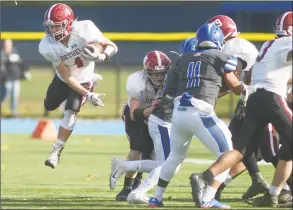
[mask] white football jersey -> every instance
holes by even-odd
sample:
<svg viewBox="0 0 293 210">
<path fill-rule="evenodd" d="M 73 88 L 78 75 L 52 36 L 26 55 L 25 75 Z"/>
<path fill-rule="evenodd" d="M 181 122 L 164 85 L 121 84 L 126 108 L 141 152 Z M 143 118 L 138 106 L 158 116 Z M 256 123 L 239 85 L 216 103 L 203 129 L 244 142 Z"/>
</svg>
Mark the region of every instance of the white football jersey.
<svg viewBox="0 0 293 210">
<path fill-rule="evenodd" d="M 84 83 L 90 81 L 93 76 L 95 66 L 95 62 L 85 59 L 81 54 L 82 50 L 91 42 L 99 42 L 103 39 L 103 35 L 93 22 L 89 20 L 82 21 L 75 21 L 73 24 L 73 29 L 71 33 L 69 38 L 68 47 L 64 46 L 61 42 L 50 42 L 49 36 L 44 37 L 39 44 L 39 51 L 48 61 L 52 62 L 53 66 L 55 69 L 61 62 L 68 66 L 72 76 L 80 83 Z M 63 81 L 64 81 L 60 75 L 56 69 L 57 76 Z"/>
<path fill-rule="evenodd" d="M 287 87 L 287 83 L 290 78 L 292 78 L 292 60 L 287 63 L 287 56 L 289 51 L 292 51 L 292 36 L 280 38 L 265 42 L 262 47 L 259 54 L 257 61 L 253 67 L 252 72 L 252 76 L 251 80 L 253 85 L 256 85 L 261 87 L 268 91 L 273 92 L 285 98 L 286 98 Z"/>
<path fill-rule="evenodd" d="M 150 82 L 146 73 L 142 70 L 134 73 L 130 75 L 127 79 L 126 89 L 129 97 L 127 103 L 129 107 L 130 105 L 130 99 L 133 98 L 137 99 L 141 101 L 141 109 L 147 108 L 151 106 L 153 100 L 157 98 L 162 94 L 163 90 L 162 86 L 156 91 L 155 89 Z"/>
<path fill-rule="evenodd" d="M 248 71 L 249 71 L 255 62 L 258 55 L 258 50 L 255 46 L 255 45 L 248 41 L 248 40 L 236 37 L 229 40 L 224 44 L 223 51 L 226 53 L 228 53 L 240 58 L 247 63 L 247 64 L 246 68 L 241 71 Z M 240 80 L 243 81 L 244 77 L 244 72 L 240 74 Z"/>
</svg>

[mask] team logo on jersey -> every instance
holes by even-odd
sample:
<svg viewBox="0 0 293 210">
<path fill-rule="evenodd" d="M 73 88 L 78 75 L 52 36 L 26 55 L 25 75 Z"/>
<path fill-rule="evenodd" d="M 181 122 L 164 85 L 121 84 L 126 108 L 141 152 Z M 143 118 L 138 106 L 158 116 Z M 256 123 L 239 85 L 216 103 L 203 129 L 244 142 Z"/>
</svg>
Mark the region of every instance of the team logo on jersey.
<svg viewBox="0 0 293 210">
<path fill-rule="evenodd" d="M 80 54 L 81 52 L 82 51 L 78 48 L 69 53 L 63 56 L 61 56 L 61 60 L 63 61 L 67 60 L 71 58 L 73 58 Z"/>
</svg>

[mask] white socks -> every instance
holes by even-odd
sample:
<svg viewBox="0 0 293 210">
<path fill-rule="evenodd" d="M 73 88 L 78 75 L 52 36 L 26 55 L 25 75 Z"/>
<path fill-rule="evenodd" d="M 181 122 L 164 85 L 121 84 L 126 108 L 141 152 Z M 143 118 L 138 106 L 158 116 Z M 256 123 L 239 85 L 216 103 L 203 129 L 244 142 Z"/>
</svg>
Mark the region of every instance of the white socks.
<svg viewBox="0 0 293 210">
<path fill-rule="evenodd" d="M 217 189 L 212 188 L 214 187 L 208 186 L 207 187 L 203 195 L 203 202 L 209 202 L 214 198 L 217 191 Z"/>
<path fill-rule="evenodd" d="M 58 138 L 55 142 L 56 146 L 63 146 L 63 148 L 66 142 L 63 141 L 59 139 Z"/>
<path fill-rule="evenodd" d="M 269 189 L 269 193 L 272 195 L 279 195 L 282 189 L 283 188 L 274 187 L 276 186 L 271 185 Z"/>
<path fill-rule="evenodd" d="M 123 161 L 123 163 L 122 167 L 125 172 L 134 171 L 140 172 L 149 173 L 154 169 L 157 167 L 157 162 L 153 160 L 140 160 L 136 161 Z"/>
</svg>

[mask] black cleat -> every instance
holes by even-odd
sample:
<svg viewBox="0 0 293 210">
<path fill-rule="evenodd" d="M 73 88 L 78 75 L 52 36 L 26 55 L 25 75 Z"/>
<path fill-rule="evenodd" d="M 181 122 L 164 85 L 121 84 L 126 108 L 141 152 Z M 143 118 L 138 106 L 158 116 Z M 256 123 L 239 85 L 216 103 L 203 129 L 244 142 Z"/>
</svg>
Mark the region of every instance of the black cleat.
<svg viewBox="0 0 293 210">
<path fill-rule="evenodd" d="M 255 206 L 260 207 L 269 207 L 276 208 L 278 205 L 278 195 L 272 195 L 268 193 L 270 192 L 268 192 L 263 195 L 264 196 L 258 197 L 252 200 L 252 204 Z"/>
<path fill-rule="evenodd" d="M 278 203 L 280 204 L 284 204 L 289 203 L 291 202 L 292 204 L 292 198 L 291 191 L 289 190 L 285 190 L 283 189 L 280 194 L 278 198 Z"/>
<path fill-rule="evenodd" d="M 242 196 L 242 199 L 246 200 L 254 197 L 259 194 L 266 193 L 268 191 L 269 187 L 269 185 L 264 181 L 260 181 L 262 182 L 256 182 L 252 183 L 252 184 Z"/>
<path fill-rule="evenodd" d="M 198 173 L 194 173 L 188 178 L 190 178 L 190 182 L 192 190 L 192 194 L 193 200 L 196 206 L 199 208 L 201 207 L 202 203 L 203 194 L 206 188 L 206 183 L 203 178 L 203 175 Z"/>
<path fill-rule="evenodd" d="M 124 187 L 120 193 L 116 195 L 116 201 L 127 201 L 127 199 L 128 195 L 132 192 L 132 188 L 130 187 L 125 187 L 125 189 Z"/>
</svg>

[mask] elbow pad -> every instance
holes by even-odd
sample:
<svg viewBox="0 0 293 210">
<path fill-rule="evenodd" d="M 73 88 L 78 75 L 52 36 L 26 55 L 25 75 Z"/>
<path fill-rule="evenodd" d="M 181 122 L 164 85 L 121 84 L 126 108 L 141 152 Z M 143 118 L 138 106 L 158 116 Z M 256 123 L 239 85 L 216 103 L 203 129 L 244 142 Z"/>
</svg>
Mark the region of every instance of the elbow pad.
<svg viewBox="0 0 293 210">
<path fill-rule="evenodd" d="M 144 114 L 143 113 L 144 109 L 135 109 L 133 114 L 134 116 L 135 121 L 142 122 L 145 120 Z"/>
</svg>

